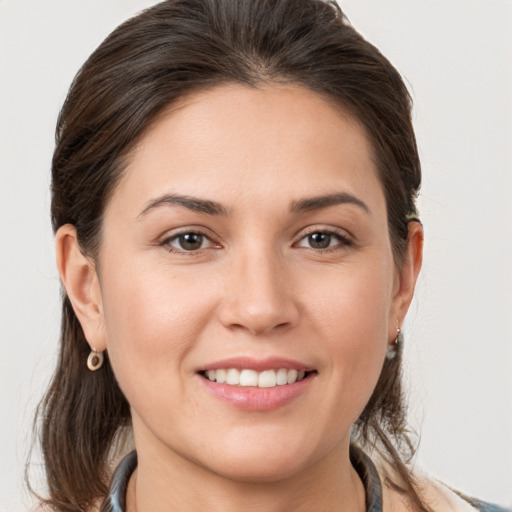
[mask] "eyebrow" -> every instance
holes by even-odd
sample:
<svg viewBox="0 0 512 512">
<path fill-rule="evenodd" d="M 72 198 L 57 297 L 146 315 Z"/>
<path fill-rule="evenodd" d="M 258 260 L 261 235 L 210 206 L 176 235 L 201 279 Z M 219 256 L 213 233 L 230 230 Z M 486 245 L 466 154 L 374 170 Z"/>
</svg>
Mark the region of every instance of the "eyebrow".
<svg viewBox="0 0 512 512">
<path fill-rule="evenodd" d="M 334 193 L 326 195 L 307 198 L 292 202 L 290 210 L 293 212 L 305 212 L 342 204 L 351 204 L 359 207 L 370 214 L 370 210 L 364 202 L 356 197 L 348 193 Z"/>
<path fill-rule="evenodd" d="M 229 214 L 224 206 L 217 202 L 210 200 L 206 200 L 191 196 L 175 194 L 166 194 L 148 202 L 138 217 L 140 218 L 145 215 L 150 211 L 161 206 L 166 205 L 181 206 L 196 212 L 203 213 L 215 216 L 225 216 Z M 348 193 L 335 193 L 326 195 L 307 198 L 291 202 L 290 212 L 307 212 L 341 204 L 352 204 L 357 206 L 370 213 L 368 206 L 363 201 Z"/>
<path fill-rule="evenodd" d="M 166 194 L 149 202 L 138 216 L 139 218 L 145 215 L 150 211 L 158 207 L 165 205 L 169 205 L 180 206 L 196 212 L 203 213 L 216 216 L 220 215 L 224 216 L 227 215 L 227 210 L 220 204 L 214 201 L 196 198 L 191 196 L 174 194 Z"/>
</svg>

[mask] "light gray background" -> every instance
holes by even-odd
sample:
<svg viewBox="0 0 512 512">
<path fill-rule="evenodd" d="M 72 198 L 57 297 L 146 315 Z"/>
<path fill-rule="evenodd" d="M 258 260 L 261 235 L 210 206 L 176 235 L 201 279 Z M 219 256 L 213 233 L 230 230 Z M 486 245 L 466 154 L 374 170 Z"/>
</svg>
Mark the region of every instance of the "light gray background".
<svg viewBox="0 0 512 512">
<path fill-rule="evenodd" d="M 412 424 L 422 430 L 418 464 L 456 488 L 479 497 L 512 505 L 512 205 L 512 155 L 512 1 L 504 0 L 340 0 L 351 22 L 396 65 L 408 82 L 415 101 L 415 125 L 425 173 L 420 207 L 426 231 L 425 265 L 407 325 L 407 377 L 411 390 Z M 22 480 L 23 465 L 30 443 L 32 412 L 49 378 L 56 352 L 59 317 L 59 285 L 54 263 L 53 244 L 49 221 L 49 172 L 56 116 L 73 76 L 88 55 L 119 22 L 155 1 L 141 0 L 0 0 L 0 401 L 0 511 L 7 512 L 26 510 L 28 502 Z"/>
</svg>

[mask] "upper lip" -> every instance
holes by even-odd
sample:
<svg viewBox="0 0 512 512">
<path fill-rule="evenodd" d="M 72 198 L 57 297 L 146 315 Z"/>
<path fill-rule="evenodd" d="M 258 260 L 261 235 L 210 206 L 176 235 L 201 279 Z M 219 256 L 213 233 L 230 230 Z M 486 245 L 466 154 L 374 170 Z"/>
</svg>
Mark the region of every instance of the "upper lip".
<svg viewBox="0 0 512 512">
<path fill-rule="evenodd" d="M 199 372 L 211 370 L 236 368 L 240 370 L 245 369 L 251 369 L 259 372 L 267 370 L 288 369 L 303 370 L 307 372 L 315 370 L 309 365 L 299 361 L 281 357 L 270 357 L 262 359 L 257 359 L 249 357 L 234 357 L 216 361 L 208 364 L 198 369 Z"/>
</svg>

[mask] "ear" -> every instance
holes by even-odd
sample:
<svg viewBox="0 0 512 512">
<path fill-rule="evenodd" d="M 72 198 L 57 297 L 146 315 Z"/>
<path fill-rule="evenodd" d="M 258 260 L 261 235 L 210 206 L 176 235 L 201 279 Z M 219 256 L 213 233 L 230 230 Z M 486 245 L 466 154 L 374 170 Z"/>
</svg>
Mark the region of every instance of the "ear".
<svg viewBox="0 0 512 512">
<path fill-rule="evenodd" d="M 415 287 L 422 264 L 424 235 L 423 228 L 420 222 L 412 221 L 409 224 L 409 229 L 407 247 L 402 265 L 398 271 L 397 280 L 394 291 L 393 302 L 391 310 L 391 316 L 389 320 L 389 339 L 393 341 L 396 337 L 397 320 L 400 327 L 402 326 L 407 312 L 413 297 Z"/>
<path fill-rule="evenodd" d="M 82 327 L 85 337 L 92 349 L 103 352 L 106 348 L 106 337 L 104 327 L 100 285 L 94 261 L 83 254 L 80 248 L 75 227 L 69 223 L 59 228 L 56 234 L 56 256 L 58 269 L 62 283 L 70 300 L 75 313 Z"/>
</svg>

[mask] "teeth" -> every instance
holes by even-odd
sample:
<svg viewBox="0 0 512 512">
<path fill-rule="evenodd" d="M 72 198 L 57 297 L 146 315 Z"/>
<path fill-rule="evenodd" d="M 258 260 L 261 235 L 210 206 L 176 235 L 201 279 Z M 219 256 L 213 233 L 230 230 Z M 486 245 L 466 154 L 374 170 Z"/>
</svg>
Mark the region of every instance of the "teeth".
<svg viewBox="0 0 512 512">
<path fill-rule="evenodd" d="M 228 369 L 226 372 L 226 383 L 230 385 L 239 385 L 240 379 L 240 371 L 236 369 Z"/>
<path fill-rule="evenodd" d="M 277 385 L 284 385 L 288 383 L 287 381 L 287 377 L 288 371 L 285 369 L 279 369 L 276 374 L 276 381 Z"/>
<path fill-rule="evenodd" d="M 277 370 L 267 370 L 260 372 L 250 369 L 239 370 L 234 368 L 226 369 L 209 370 L 205 372 L 205 375 L 211 382 L 224 383 L 235 386 L 248 387 L 270 388 L 282 385 L 292 384 L 305 378 L 306 373 L 304 370 L 286 369 L 282 368 Z"/>
<path fill-rule="evenodd" d="M 215 381 L 219 383 L 223 383 L 226 382 L 226 370 L 221 369 L 219 370 L 212 370 L 213 374 L 213 379 L 209 376 L 207 377 L 211 379 L 209 380 Z"/>
<path fill-rule="evenodd" d="M 260 373 L 258 379 L 258 387 L 263 388 L 263 387 L 267 388 L 274 387 L 277 385 L 276 378 L 276 372 L 273 370 L 268 370 Z"/>
<path fill-rule="evenodd" d="M 242 386 L 258 386 L 258 373 L 253 370 L 245 369 L 241 371 L 240 376 L 239 385 Z"/>
<path fill-rule="evenodd" d="M 292 370 L 288 370 L 287 375 L 287 383 L 290 384 L 296 381 L 297 379 L 298 371 L 293 369 Z"/>
</svg>

